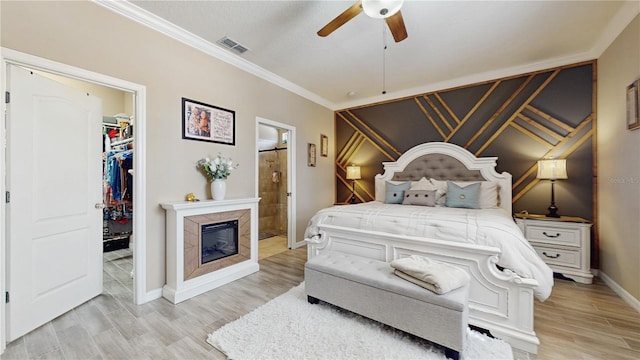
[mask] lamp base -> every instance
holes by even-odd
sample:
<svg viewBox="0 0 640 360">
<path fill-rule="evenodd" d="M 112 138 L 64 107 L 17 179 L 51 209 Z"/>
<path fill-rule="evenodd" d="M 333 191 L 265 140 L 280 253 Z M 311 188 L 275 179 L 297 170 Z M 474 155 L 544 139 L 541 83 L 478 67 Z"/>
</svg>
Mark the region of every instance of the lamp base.
<svg viewBox="0 0 640 360">
<path fill-rule="evenodd" d="M 549 212 L 550 213 L 546 214 L 546 218 L 547 217 L 559 218 L 560 216 L 561 215 L 557 214 L 558 208 L 553 204 L 548 207 Z"/>
</svg>

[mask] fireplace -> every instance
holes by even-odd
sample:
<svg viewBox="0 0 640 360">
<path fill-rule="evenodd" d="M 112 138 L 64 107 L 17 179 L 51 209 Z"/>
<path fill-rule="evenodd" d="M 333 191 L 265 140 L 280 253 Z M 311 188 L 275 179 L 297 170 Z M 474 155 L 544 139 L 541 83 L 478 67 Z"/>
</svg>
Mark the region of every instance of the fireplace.
<svg viewBox="0 0 640 360">
<path fill-rule="evenodd" d="M 201 264 L 204 264 L 224 258 L 238 253 L 238 220 L 233 220 L 220 223 L 201 225 Z"/>
<path fill-rule="evenodd" d="M 162 207 L 166 210 L 167 251 L 166 256 L 167 262 L 166 283 L 163 288 L 163 296 L 172 302 L 177 303 L 260 270 L 257 259 L 257 204 L 260 198 L 245 198 L 214 201 L 189 202 L 187 201 L 163 203 Z"/>
</svg>

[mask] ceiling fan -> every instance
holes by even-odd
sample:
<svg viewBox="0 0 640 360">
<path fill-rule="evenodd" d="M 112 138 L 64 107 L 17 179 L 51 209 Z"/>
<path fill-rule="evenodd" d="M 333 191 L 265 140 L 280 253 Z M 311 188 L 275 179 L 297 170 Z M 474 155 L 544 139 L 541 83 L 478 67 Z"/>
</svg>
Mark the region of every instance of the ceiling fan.
<svg viewBox="0 0 640 360">
<path fill-rule="evenodd" d="M 408 36 L 400 9 L 402 7 L 404 0 L 359 0 L 354 4 L 322 28 L 317 34 L 322 37 L 327 36 L 350 20 L 364 11 L 365 14 L 373 18 L 385 19 L 394 38 L 395 42 L 399 42 L 407 38 Z"/>
</svg>

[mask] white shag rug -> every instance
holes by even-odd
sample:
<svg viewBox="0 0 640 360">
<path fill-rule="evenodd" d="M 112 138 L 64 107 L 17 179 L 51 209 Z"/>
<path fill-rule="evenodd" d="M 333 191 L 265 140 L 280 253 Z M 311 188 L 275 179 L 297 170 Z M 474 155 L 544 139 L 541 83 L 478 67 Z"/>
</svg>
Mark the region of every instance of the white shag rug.
<svg viewBox="0 0 640 360">
<path fill-rule="evenodd" d="M 441 347 L 363 317 L 322 302 L 312 305 L 307 302 L 303 283 L 233 322 L 227 324 L 208 336 L 207 342 L 234 360 L 247 360 L 270 359 L 278 360 L 301 359 L 324 359 L 331 360 L 354 359 L 432 359 L 445 360 L 444 352 Z M 466 360 L 482 360 L 513 359 L 511 347 L 502 340 L 493 339 L 475 331 L 468 330 L 468 341 L 461 357 Z"/>
</svg>

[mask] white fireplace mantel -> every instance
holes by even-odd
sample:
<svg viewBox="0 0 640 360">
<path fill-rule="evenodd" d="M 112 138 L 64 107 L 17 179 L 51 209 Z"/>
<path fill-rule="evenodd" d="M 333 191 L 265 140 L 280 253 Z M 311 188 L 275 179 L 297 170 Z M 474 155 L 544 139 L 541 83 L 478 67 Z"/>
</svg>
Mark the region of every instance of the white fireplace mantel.
<svg viewBox="0 0 640 360">
<path fill-rule="evenodd" d="M 183 201 L 162 203 L 161 205 L 166 211 L 166 283 L 163 288 L 162 296 L 175 304 L 253 273 L 259 271 L 257 240 L 258 242 L 257 205 L 261 198 L 241 198 L 215 201 L 209 200 L 193 202 Z M 250 259 L 217 270 L 185 281 L 184 270 L 184 217 L 220 213 L 246 209 L 250 210 Z"/>
</svg>

